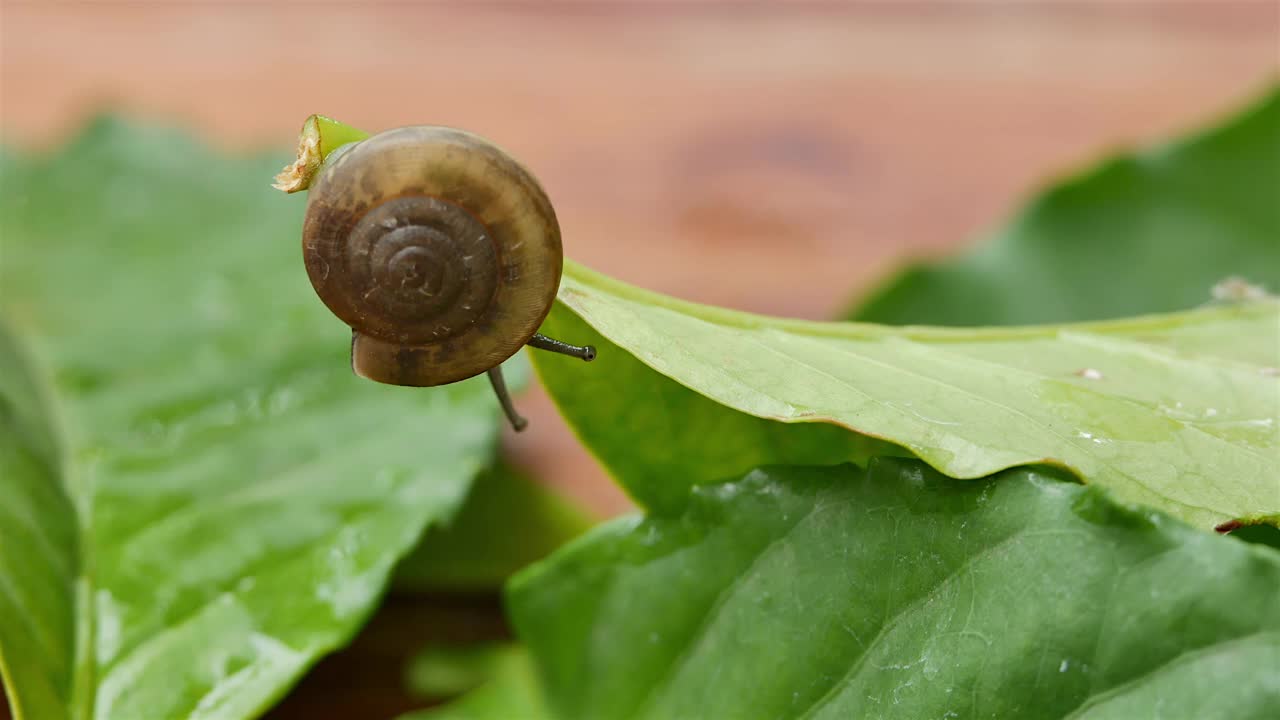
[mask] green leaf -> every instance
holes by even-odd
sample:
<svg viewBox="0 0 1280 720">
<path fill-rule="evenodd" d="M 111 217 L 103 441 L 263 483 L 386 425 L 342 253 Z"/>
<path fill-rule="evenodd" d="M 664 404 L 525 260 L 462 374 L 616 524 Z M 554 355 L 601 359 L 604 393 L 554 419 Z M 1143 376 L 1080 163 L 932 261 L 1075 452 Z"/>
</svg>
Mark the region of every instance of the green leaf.
<svg viewBox="0 0 1280 720">
<path fill-rule="evenodd" d="M 735 482 L 693 489 L 683 511 L 674 515 L 622 519 L 602 527 L 514 579 L 508 596 L 514 622 L 546 678 L 550 703 L 560 717 L 606 720 L 629 718 L 1004 718 L 1273 717 L 1280 698 L 1275 671 L 1280 656 L 1280 553 L 1194 530 L 1160 513 L 1119 507 L 1103 491 L 1023 468 L 981 481 L 955 481 L 915 461 L 885 459 L 863 471 L 848 465 L 828 468 L 777 467 L 756 471 Z"/>
<path fill-rule="evenodd" d="M 746 414 L 706 397 L 660 373 L 606 337 L 559 302 L 543 324 L 542 333 L 597 347 L 597 359 L 585 367 L 578 360 L 548 353 L 531 353 L 540 378 L 575 432 L 633 498 L 650 507 L 678 507 L 685 500 L 688 484 L 717 481 L 767 463 L 817 463 L 864 462 L 874 454 L 910 454 L 898 447 L 829 424 L 813 423 L 786 424 Z M 576 266 L 566 262 L 571 273 Z"/>
<path fill-rule="evenodd" d="M 830 436 L 807 446 L 808 434 L 771 442 L 781 436 L 694 399 L 690 390 L 745 415 L 787 423 L 829 423 L 902 445 L 948 476 L 974 479 L 1017 465 L 1048 464 L 1068 468 L 1086 481 L 1110 488 L 1121 501 L 1151 505 L 1206 529 L 1234 519 L 1275 522 L 1280 510 L 1274 479 L 1280 472 L 1280 302 L 1260 301 L 1103 323 L 1015 328 L 952 329 L 783 320 L 691 304 L 628 286 L 568 262 L 559 300 L 605 338 L 597 368 L 572 367 L 556 358 L 536 357 L 536 367 L 569 421 L 639 502 L 668 509 L 689 485 L 716 480 L 708 471 L 747 461 L 824 464 L 859 454 Z M 559 306 L 550 321 L 558 334 L 581 341 L 599 341 Z"/>
<path fill-rule="evenodd" d="M 1060 184 L 1039 197 L 1006 228 L 967 255 L 939 263 L 917 265 L 890 279 L 861 306 L 847 315 L 850 319 L 894 324 L 997 325 L 1022 322 L 1077 321 L 1178 309 L 1202 303 L 1210 289 L 1231 292 L 1229 278 L 1247 278 L 1258 286 L 1280 291 L 1280 206 L 1274 191 L 1280 184 L 1280 91 L 1279 87 L 1227 123 L 1182 140 L 1133 155 L 1117 157 Z M 1238 538 L 1280 547 L 1280 528 L 1253 524 L 1231 532 Z"/>
<path fill-rule="evenodd" d="M 0 198 L 0 318 L 0 588 L 0 651 L 7 689 L 18 716 L 28 719 L 178 717 L 244 718 L 260 713 L 322 654 L 346 642 L 378 600 L 396 560 L 415 544 L 427 524 L 448 518 L 461 503 L 473 475 L 489 461 L 496 430 L 495 405 L 482 380 L 430 391 L 385 387 L 354 378 L 348 364 L 349 331 L 321 305 L 307 283 L 299 252 L 302 200 L 284 198 L 267 186 L 280 157 L 226 158 L 178 133 L 136 129 L 103 118 L 65 149 L 50 157 L 5 157 Z"/>
<path fill-rule="evenodd" d="M 23 687 L 23 694 L 16 697 L 19 718 L 25 706 L 56 709 L 71 692 L 74 642 L 74 598 L 70 590 L 75 581 L 77 563 L 75 509 L 58 483 L 59 451 L 51 434 L 52 424 L 28 360 L 0 324 L 0 499 L 0 673 L 9 687 Z"/>
<path fill-rule="evenodd" d="M 1059 185 L 1038 198 L 1006 228 L 965 257 L 935 265 L 920 265 L 891 280 L 850 317 L 857 320 L 895 324 L 994 325 L 1081 321 L 1178 310 L 1203 304 L 1216 284 L 1233 275 L 1280 292 L 1280 89 L 1278 85 L 1261 101 L 1226 124 L 1190 138 L 1133 155 L 1117 157 Z"/>
<path fill-rule="evenodd" d="M 399 564 L 394 583 L 400 589 L 425 590 L 474 591 L 498 589 L 509 576 L 527 565 L 546 556 L 587 529 L 593 523 L 586 512 L 509 464 L 500 462 L 479 475 L 463 506 L 451 520 L 428 531 L 419 545 Z"/>
<path fill-rule="evenodd" d="M 529 657 L 524 648 L 512 645 L 457 651 L 432 649 L 415 659 L 411 672 L 411 678 L 421 690 L 461 689 L 461 684 L 472 685 L 474 689 L 447 705 L 404 715 L 400 720 L 552 720 Z"/>
</svg>

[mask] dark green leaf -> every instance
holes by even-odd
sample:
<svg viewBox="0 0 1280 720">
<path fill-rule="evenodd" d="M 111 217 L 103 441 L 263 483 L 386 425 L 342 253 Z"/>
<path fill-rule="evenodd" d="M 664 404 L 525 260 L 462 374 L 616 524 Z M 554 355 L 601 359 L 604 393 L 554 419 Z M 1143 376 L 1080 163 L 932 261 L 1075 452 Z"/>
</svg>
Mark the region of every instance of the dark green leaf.
<svg viewBox="0 0 1280 720">
<path fill-rule="evenodd" d="M 1133 155 L 1119 157 L 1051 189 L 1036 200 L 1005 229 L 968 256 L 941 264 L 916 266 L 888 283 L 850 316 L 856 320 L 896 324 L 995 325 L 1081 321 L 1178 310 L 1206 303 L 1214 286 L 1233 275 L 1280 292 L 1280 89 L 1276 89 L 1251 109 L 1222 126 L 1186 140 Z"/>
<path fill-rule="evenodd" d="M 1230 535 L 1234 538 L 1248 542 L 1252 542 L 1280 549 L 1280 529 L 1272 525 L 1258 524 L 1244 526 L 1231 532 Z"/>
<path fill-rule="evenodd" d="M 56 156 L 4 161 L 0 207 L 0 315 L 8 326 L 0 332 L 0 651 L 12 704 L 20 717 L 37 720 L 65 718 L 244 718 L 260 713 L 321 654 L 346 642 L 379 598 L 395 561 L 415 543 L 428 523 L 445 519 L 460 505 L 472 476 L 488 462 L 495 435 L 494 403 L 483 380 L 431 391 L 384 387 L 354 378 L 348 367 L 349 332 L 317 300 L 304 277 L 299 248 L 302 198 L 284 198 L 267 186 L 281 157 L 225 158 L 176 133 L 140 130 L 102 119 Z"/>
<path fill-rule="evenodd" d="M 1195 530 L 1161 513 L 1118 506 L 1102 491 L 1022 468 L 980 481 L 952 481 L 917 461 L 885 459 L 863 471 L 850 466 L 823 468 L 780 467 L 756 471 L 736 482 L 693 489 L 682 513 L 621 520 L 596 530 L 513 580 L 509 599 L 517 629 L 545 674 L 551 705 L 565 718 L 951 718 L 1271 718 L 1280 704 L 1280 593 L 1280 553 Z"/>
</svg>

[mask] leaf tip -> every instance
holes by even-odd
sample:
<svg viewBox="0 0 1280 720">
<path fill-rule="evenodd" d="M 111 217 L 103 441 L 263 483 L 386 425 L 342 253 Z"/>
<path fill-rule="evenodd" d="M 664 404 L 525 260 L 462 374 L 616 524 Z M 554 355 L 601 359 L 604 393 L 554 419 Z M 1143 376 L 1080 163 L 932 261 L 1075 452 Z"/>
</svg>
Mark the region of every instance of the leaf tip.
<svg viewBox="0 0 1280 720">
<path fill-rule="evenodd" d="M 274 178 L 273 187 L 286 193 L 294 193 L 308 188 L 323 160 L 320 133 L 316 115 L 312 115 L 306 120 L 300 133 L 294 161 L 284 167 Z"/>
</svg>

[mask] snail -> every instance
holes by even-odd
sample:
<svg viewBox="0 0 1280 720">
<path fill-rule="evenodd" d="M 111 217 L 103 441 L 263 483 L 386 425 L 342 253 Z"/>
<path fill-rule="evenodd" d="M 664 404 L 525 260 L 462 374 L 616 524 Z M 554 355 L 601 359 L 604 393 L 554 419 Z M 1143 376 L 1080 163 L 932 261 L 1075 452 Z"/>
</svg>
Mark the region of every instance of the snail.
<svg viewBox="0 0 1280 720">
<path fill-rule="evenodd" d="M 302 232 L 303 259 L 309 279 L 322 302 L 352 329 L 351 362 L 355 374 L 380 383 L 419 387 L 444 385 L 487 373 L 505 415 L 517 432 L 528 424 L 514 409 L 500 365 L 526 345 L 590 361 L 596 357 L 594 347 L 571 345 L 537 333 L 552 306 L 560 283 L 563 259 L 559 226 L 549 198 L 532 174 L 503 150 L 475 134 L 444 126 L 409 126 L 368 135 L 321 116 L 312 116 L 303 127 L 297 160 L 277 175 L 275 187 L 287 191 L 310 190 Z"/>
</svg>

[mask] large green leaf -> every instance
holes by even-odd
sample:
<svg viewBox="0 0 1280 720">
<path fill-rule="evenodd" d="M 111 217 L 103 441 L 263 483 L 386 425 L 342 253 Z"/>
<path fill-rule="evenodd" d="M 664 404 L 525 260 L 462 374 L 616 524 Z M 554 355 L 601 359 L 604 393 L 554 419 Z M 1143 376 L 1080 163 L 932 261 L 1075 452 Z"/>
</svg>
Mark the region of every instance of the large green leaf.
<svg viewBox="0 0 1280 720">
<path fill-rule="evenodd" d="M 1244 278 L 1273 291 L 1280 290 L 1280 158 L 1280 89 L 1278 85 L 1269 95 L 1227 123 L 1196 136 L 1134 155 L 1114 158 L 1055 187 L 1038 198 L 1011 223 L 969 254 L 939 263 L 914 266 L 890 280 L 849 315 L 849 319 L 896 324 L 988 325 L 1058 321 L 1078 321 L 1180 309 L 1203 302 L 1210 291 L 1231 290 L 1227 278 Z M 1280 547 L 1280 529 L 1256 524 L 1235 530 L 1235 536 Z"/>
<path fill-rule="evenodd" d="M 652 508 L 678 507 L 685 500 L 688 483 L 717 481 L 767 463 L 810 463 L 831 464 L 847 461 L 865 462 L 872 454 L 909 454 L 903 449 L 829 424 L 815 423 L 786 424 L 746 414 L 719 403 L 654 370 L 558 303 L 542 327 L 547 334 L 597 346 L 597 359 L 585 368 L 580 361 L 548 353 L 532 354 L 537 373 L 573 429 L 633 497 Z"/>
<path fill-rule="evenodd" d="M 258 714 L 323 652 L 342 644 L 373 607 L 396 560 L 416 542 L 427 523 L 448 517 L 460 504 L 473 474 L 488 461 L 495 434 L 494 404 L 483 381 L 430 390 L 392 389 L 356 379 L 347 367 L 348 332 L 315 298 L 302 271 L 298 242 L 303 201 L 283 198 L 267 185 L 281 157 L 224 158 L 180 135 L 138 130 L 104 119 L 51 158 L 4 157 L 0 210 L 0 476 L 0 658 L 12 704 L 24 718 L 241 718 Z"/>
<path fill-rule="evenodd" d="M 1016 328 L 959 329 L 806 322 L 763 317 L 691 304 L 631 287 L 568 263 L 560 300 L 595 331 L 557 307 L 550 325 L 567 337 L 601 343 L 599 366 L 584 371 L 557 358 L 535 358 L 541 375 L 570 422 L 638 500 L 664 509 L 690 484 L 716 479 L 704 469 L 754 461 L 830 463 L 850 447 L 828 437 L 810 446 L 749 419 L 733 418 L 730 411 L 784 423 L 828 423 L 900 444 L 949 476 L 974 479 L 1020 464 L 1050 464 L 1068 468 L 1086 481 L 1110 488 L 1123 501 L 1148 504 L 1207 529 L 1235 519 L 1274 522 L 1280 515 L 1280 396 L 1280 302 L 1261 301 L 1104 323 Z M 641 361 L 610 361 L 609 357 L 625 353 Z"/>
<path fill-rule="evenodd" d="M 1011 224 L 967 256 L 938 265 L 920 265 L 891 280 L 852 315 L 853 319 L 894 324 L 993 325 L 1080 321 L 1180 310 L 1206 302 L 1214 285 L 1233 275 L 1280 291 L 1280 90 L 1279 86 L 1256 105 L 1224 125 L 1192 138 L 1133 155 L 1120 156 L 1055 187 L 1035 200 Z"/>
<path fill-rule="evenodd" d="M 1280 552 L 1196 531 L 1159 512 L 1119 507 L 1103 491 L 1023 468 L 981 481 L 954 481 L 913 460 L 884 459 L 864 471 L 851 467 L 762 469 L 732 483 L 696 488 L 680 514 L 624 519 L 598 529 L 514 579 L 509 598 L 516 626 L 539 664 L 558 717 L 609 720 L 628 718 L 1063 718 L 1272 718 L 1280 702 Z"/>
<path fill-rule="evenodd" d="M 26 705 L 38 708 L 56 707 L 70 694 L 75 640 L 73 629 L 74 599 L 71 590 L 77 567 L 75 509 L 57 482 L 59 458 L 47 405 L 37 392 L 37 382 L 27 359 L 0 325 L 0 490 L 4 491 L 0 499 L 0 672 L 8 685 L 21 687 Z"/>
</svg>

